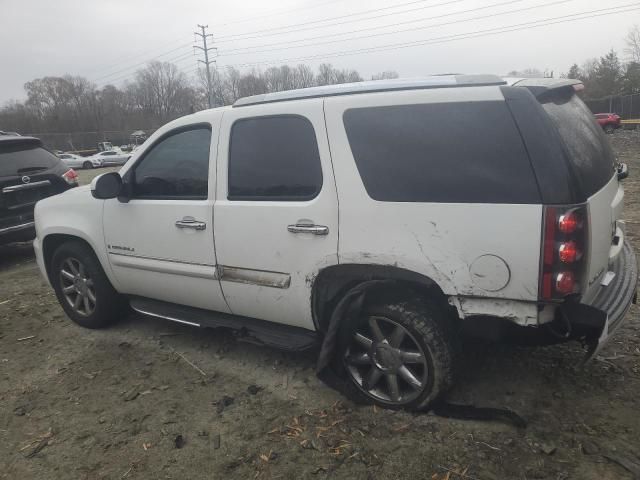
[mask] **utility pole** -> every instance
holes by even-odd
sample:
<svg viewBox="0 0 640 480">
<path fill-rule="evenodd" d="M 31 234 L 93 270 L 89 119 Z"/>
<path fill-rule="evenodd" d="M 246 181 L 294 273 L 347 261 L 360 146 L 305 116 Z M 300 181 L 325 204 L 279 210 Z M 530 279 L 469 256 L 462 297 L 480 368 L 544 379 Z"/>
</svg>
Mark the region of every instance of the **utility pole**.
<svg viewBox="0 0 640 480">
<path fill-rule="evenodd" d="M 211 34 L 207 34 L 206 31 L 208 25 L 197 25 L 201 29 L 201 33 L 195 31 L 194 34 L 201 37 L 203 42 L 203 46 L 194 45 L 194 48 L 198 48 L 204 52 L 205 60 L 197 60 L 200 62 L 204 63 L 206 67 L 207 93 L 208 100 L 208 104 L 209 108 L 213 108 L 213 96 L 211 80 L 210 68 L 209 66 L 211 62 L 215 64 L 215 60 L 209 60 L 209 50 L 218 50 L 214 47 L 207 47 L 207 38 L 214 36 Z"/>
</svg>

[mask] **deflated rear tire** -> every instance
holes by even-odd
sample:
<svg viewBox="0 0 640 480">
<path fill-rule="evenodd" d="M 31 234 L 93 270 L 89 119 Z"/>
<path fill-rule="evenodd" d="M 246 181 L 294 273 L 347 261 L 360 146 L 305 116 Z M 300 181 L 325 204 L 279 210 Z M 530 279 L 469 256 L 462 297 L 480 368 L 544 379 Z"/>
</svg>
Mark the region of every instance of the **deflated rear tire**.
<svg viewBox="0 0 640 480">
<path fill-rule="evenodd" d="M 377 304 L 366 307 L 351 338 L 341 353 L 341 368 L 346 381 L 345 394 L 358 403 L 373 403 L 385 408 L 413 410 L 424 410 L 443 396 L 454 382 L 455 357 L 455 339 L 451 326 L 446 323 L 448 319 L 436 302 L 417 298 L 411 300 Z"/>
<path fill-rule="evenodd" d="M 93 251 L 85 244 L 79 241 L 69 241 L 59 246 L 53 254 L 50 277 L 58 300 L 69 318 L 81 326 L 92 329 L 105 327 L 115 322 L 125 313 L 126 301 L 121 295 L 117 293 L 109 281 Z"/>
</svg>

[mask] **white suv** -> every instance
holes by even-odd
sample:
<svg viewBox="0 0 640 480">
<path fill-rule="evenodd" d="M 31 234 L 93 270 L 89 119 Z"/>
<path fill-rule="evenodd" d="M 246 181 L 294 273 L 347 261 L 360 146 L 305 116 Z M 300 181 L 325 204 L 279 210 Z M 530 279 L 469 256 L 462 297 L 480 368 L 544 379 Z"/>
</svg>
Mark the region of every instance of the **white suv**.
<svg viewBox="0 0 640 480">
<path fill-rule="evenodd" d="M 577 94 L 582 85 L 578 81 L 546 79 L 505 80 L 496 76 L 437 76 L 419 81 L 382 81 L 306 89 L 245 98 L 228 107 L 207 110 L 175 120 L 154 133 L 118 173 L 106 173 L 87 186 L 39 202 L 36 207 L 37 261 L 70 319 L 83 326 L 97 329 L 120 318 L 127 303 L 138 312 L 195 326 L 237 328 L 269 345 L 295 350 L 321 345 L 317 368 L 352 398 L 395 408 L 422 409 L 441 396 L 453 383 L 459 337 L 466 332 L 546 344 L 574 339 L 583 341 L 591 356 L 618 327 L 635 295 L 637 278 L 636 258 L 625 238 L 621 213 L 626 165 L 616 163 L 605 136 Z"/>
</svg>

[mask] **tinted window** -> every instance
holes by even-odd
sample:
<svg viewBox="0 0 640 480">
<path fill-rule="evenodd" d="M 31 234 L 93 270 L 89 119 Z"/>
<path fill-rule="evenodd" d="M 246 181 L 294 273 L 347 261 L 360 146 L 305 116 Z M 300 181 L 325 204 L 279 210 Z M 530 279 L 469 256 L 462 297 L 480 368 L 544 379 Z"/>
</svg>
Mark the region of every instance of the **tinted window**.
<svg viewBox="0 0 640 480">
<path fill-rule="evenodd" d="M 208 182 L 209 155 L 211 132 L 208 128 L 197 128 L 173 134 L 163 139 L 152 148 L 135 167 L 134 195 L 139 198 L 187 197 L 196 199 L 201 198 L 207 198 Z"/>
<path fill-rule="evenodd" d="M 540 203 L 540 197 L 528 157 L 520 136 L 504 102 L 483 102 L 427 104 L 364 108 L 347 110 L 344 115 L 344 122 L 351 149 L 367 192 L 373 199 L 381 201 L 412 202 L 518 203 Z"/>
<path fill-rule="evenodd" d="M 240 120 L 234 123 L 231 133 L 229 161 L 229 191 L 228 198 L 234 200 L 304 200 L 314 198 L 319 192 L 322 185 L 322 174 L 319 153 L 315 133 L 312 125 L 307 119 L 297 116 L 278 116 L 276 117 L 263 117 Z"/>
<path fill-rule="evenodd" d="M 105 152 L 101 155 L 106 156 L 111 156 L 116 155 L 116 152 L 114 151 L 107 151 L 109 152 Z"/>
<path fill-rule="evenodd" d="M 40 147 L 27 146 L 26 145 L 15 145 L 0 146 L 0 176 L 10 176 L 24 173 L 28 173 L 28 170 L 40 169 L 48 169 L 60 164 L 60 160 L 52 153 Z"/>
<path fill-rule="evenodd" d="M 563 142 L 568 160 L 584 195 L 588 197 L 602 188 L 611 178 L 614 172 L 615 156 L 602 129 L 593 118 L 589 109 L 572 90 L 555 92 L 543 100 L 543 107 L 551 119 Z"/>
</svg>

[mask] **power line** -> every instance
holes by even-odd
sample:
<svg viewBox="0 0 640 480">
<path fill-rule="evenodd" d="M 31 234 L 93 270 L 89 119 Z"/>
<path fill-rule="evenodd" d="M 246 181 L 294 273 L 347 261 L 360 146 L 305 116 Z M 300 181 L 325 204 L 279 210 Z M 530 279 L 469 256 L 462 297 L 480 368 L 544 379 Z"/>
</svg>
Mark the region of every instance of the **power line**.
<svg viewBox="0 0 640 480">
<path fill-rule="evenodd" d="M 220 69 L 231 67 L 248 67 L 272 64 L 280 64 L 297 61 L 324 59 L 393 50 L 425 45 L 446 43 L 454 41 L 513 32 L 529 28 L 537 28 L 556 24 L 565 23 L 633 11 L 640 10 L 639 2 L 620 6 L 555 17 L 529 22 L 458 34 L 411 42 L 398 43 L 341 52 L 337 52 L 269 61 L 221 65 L 215 68 Z M 579 18 L 568 18 L 579 16 Z"/>
<path fill-rule="evenodd" d="M 253 48 L 270 47 L 287 44 L 289 48 L 295 48 L 320 45 L 393 34 L 419 30 L 488 18 L 507 14 L 520 12 L 562 3 L 566 3 L 575 0 L 560 0 L 542 5 L 537 5 L 509 11 L 494 13 L 487 15 L 448 22 L 417 27 L 403 30 L 397 30 L 389 32 L 384 32 L 363 36 L 352 37 L 343 39 L 335 39 L 324 42 L 300 45 L 291 45 L 292 42 L 295 43 L 303 41 L 326 38 L 330 35 L 323 35 L 297 40 L 278 42 L 260 45 L 259 47 L 240 47 L 236 49 L 222 50 L 218 56 L 226 56 L 230 54 L 259 53 L 268 52 L 281 49 L 273 49 L 261 51 L 257 51 L 239 52 L 242 50 L 248 50 Z M 338 33 L 329 36 L 342 35 L 382 29 L 397 26 L 463 14 L 516 3 L 520 3 L 526 0 L 511 0 L 494 4 L 440 15 L 373 27 L 365 28 L 348 32 Z"/>
<path fill-rule="evenodd" d="M 318 8 L 324 6 L 335 3 L 341 2 L 343 0 L 331 0 L 326 2 L 295 8 L 286 8 L 269 11 L 264 12 L 263 14 L 250 17 L 246 17 L 242 19 L 234 20 L 228 22 L 212 25 L 212 28 L 223 27 L 240 23 L 245 23 L 257 19 L 261 20 L 265 18 L 289 13 L 302 10 Z"/>
<path fill-rule="evenodd" d="M 209 26 L 201 25 L 197 25 L 201 29 L 201 33 L 195 32 L 194 31 L 195 35 L 200 36 L 203 43 L 203 47 L 198 46 L 194 46 L 194 47 L 203 51 L 205 57 L 205 61 L 199 60 L 197 61 L 204 63 L 206 67 L 207 93 L 208 103 L 209 108 L 212 108 L 213 104 L 212 86 L 211 82 L 210 67 L 210 62 L 215 64 L 215 60 L 209 61 L 209 51 L 213 51 L 218 50 L 214 47 L 207 47 L 207 38 L 211 38 L 214 36 L 211 34 L 207 34 L 206 30 Z"/>
<path fill-rule="evenodd" d="M 92 80 L 95 82 L 105 83 L 100 81 L 109 78 L 108 84 L 116 82 L 120 79 L 130 76 L 129 74 L 112 79 L 109 79 L 124 72 L 128 72 L 153 60 L 155 60 L 174 52 L 190 44 L 183 44 L 178 47 L 141 62 L 136 63 Z M 404 13 L 456 3 L 462 2 L 467 0 L 450 0 L 437 4 L 424 6 L 408 10 L 397 12 L 393 12 L 378 16 L 340 22 L 326 26 L 332 26 L 359 21 L 366 20 Z M 334 17 L 326 19 L 303 23 L 305 24 L 322 22 L 352 16 L 363 15 L 368 13 L 386 10 L 424 2 L 429 0 L 413 0 L 413 1 L 386 7 L 358 12 L 342 16 Z M 284 33 L 291 33 L 299 30 L 293 30 L 289 32 L 275 33 L 270 35 L 276 35 Z M 309 27 L 301 30 L 307 30 L 315 28 L 320 28 L 325 26 L 319 26 L 317 27 Z M 523 0 L 512 0 L 515 1 L 525 1 Z M 290 28 L 288 27 L 278 27 L 281 28 Z M 258 38 L 259 37 L 248 37 L 250 38 Z M 244 47 L 247 48 L 256 48 L 254 47 Z M 334 2 L 325 2 L 329 4 Z M 226 42 L 232 41 L 228 39 Z"/>
<path fill-rule="evenodd" d="M 279 27 L 270 28 L 252 31 L 243 33 L 216 37 L 217 43 L 227 43 L 233 41 L 244 40 L 269 36 L 287 34 L 317 28 L 322 28 L 349 23 L 357 22 L 417 11 L 418 10 L 428 9 L 463 2 L 468 0 L 451 0 L 431 5 L 427 5 L 397 12 L 391 12 L 371 17 L 343 21 L 327 25 L 322 25 L 311 27 L 307 26 L 335 20 L 340 20 L 345 18 L 383 11 L 405 6 L 422 3 L 429 0 L 415 0 L 410 2 L 374 9 L 343 15 L 317 20 Z M 302 26 L 306 28 L 293 29 L 284 32 L 266 33 L 263 35 L 249 36 L 257 33 L 270 32 Z"/>
<path fill-rule="evenodd" d="M 114 76 L 125 71 L 138 67 L 152 60 L 157 59 L 163 56 L 178 50 L 189 43 L 165 52 L 158 54 L 154 57 L 131 65 L 123 69 L 117 70 L 97 78 L 92 81 L 97 81 Z M 266 14 L 261 16 L 251 17 L 235 22 L 229 22 L 221 25 L 227 25 L 235 23 L 239 23 L 257 18 L 261 19 L 269 16 L 301 10 L 320 7 L 328 4 L 335 3 L 341 0 L 331 0 L 331 1 L 319 4 L 293 9 L 288 9 L 279 13 Z M 159 50 L 156 48 L 145 51 L 147 52 L 130 57 L 126 57 L 128 61 L 135 59 L 144 57 L 149 52 L 153 52 Z M 412 4 L 424 2 L 428 0 L 415 0 L 411 2 L 383 8 L 382 10 Z M 102 71 L 106 71 L 115 67 L 121 67 L 122 61 L 97 70 L 98 72 Z M 359 15 L 371 12 L 365 11 L 363 12 L 357 12 L 349 15 Z M 453 2 L 445 2 L 448 3 L 455 3 L 465 0 L 456 0 Z M 175 41 L 163 45 L 175 45 Z M 420 7 L 420 9 L 427 8 L 431 8 L 431 5 L 426 7 Z M 326 21 L 332 19 L 326 19 L 321 21 Z M 288 27 L 278 27 L 281 28 L 290 28 Z M 395 12 L 398 13 L 406 13 L 404 12 Z"/>
<path fill-rule="evenodd" d="M 98 83 L 97 87 L 100 88 L 107 85 L 117 83 L 123 80 L 126 80 L 134 77 L 137 72 L 133 72 L 129 71 L 128 73 L 112 79 Z M 165 62 L 170 63 L 177 64 L 182 62 L 194 56 L 194 52 L 187 52 L 187 53 L 165 60 Z M 148 62 L 145 62 L 138 65 L 139 66 L 143 65 Z"/>
<path fill-rule="evenodd" d="M 104 79 L 112 77 L 121 73 L 132 69 L 149 62 L 160 58 L 181 49 L 183 49 L 188 46 L 192 46 L 190 41 L 189 43 L 183 44 L 178 47 L 156 56 L 139 63 L 129 66 L 113 72 L 109 74 L 93 79 L 94 83 Z"/>
<path fill-rule="evenodd" d="M 170 45 L 174 45 L 178 40 L 178 39 L 175 40 L 161 45 L 163 46 L 158 46 L 151 49 L 145 50 L 145 52 L 125 57 L 116 63 L 105 66 L 102 66 L 96 69 L 90 70 L 90 72 L 98 73 L 100 72 L 109 70 L 115 67 L 121 66 L 123 62 L 127 62 L 131 60 L 143 57 L 149 55 L 150 52 L 154 52 L 160 49 Z M 181 36 L 180 39 L 181 40 L 187 36 Z"/>
</svg>

